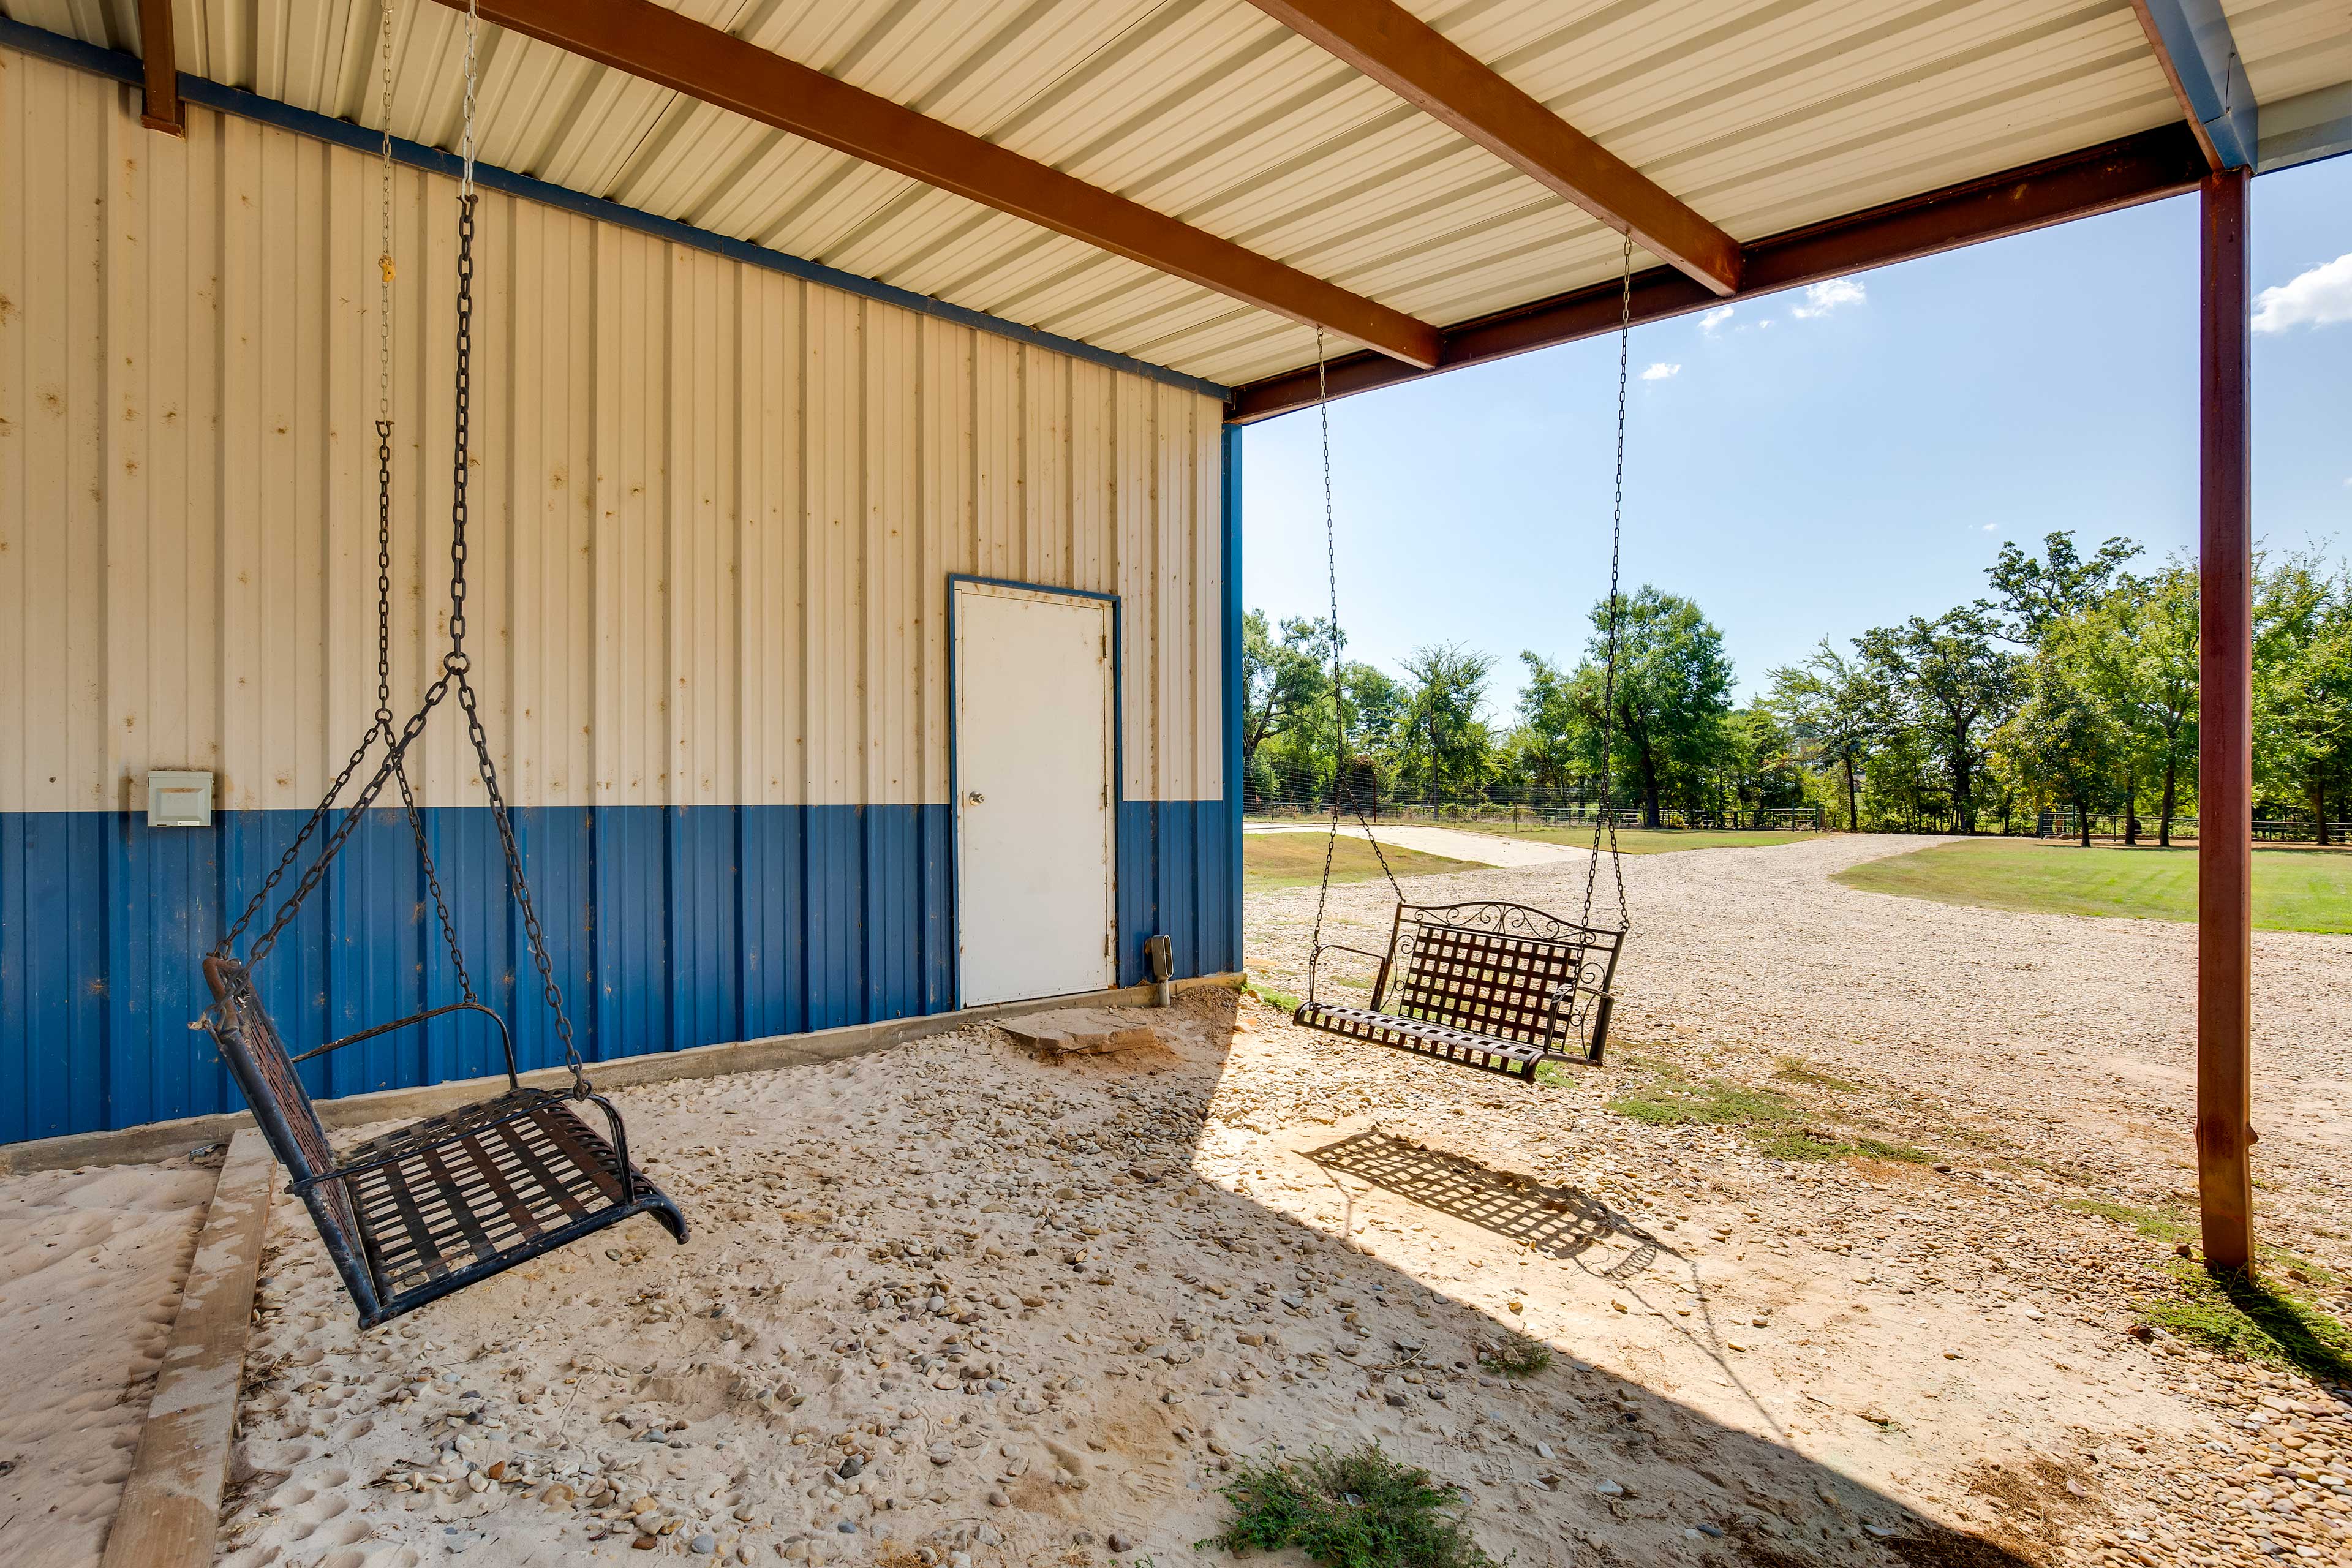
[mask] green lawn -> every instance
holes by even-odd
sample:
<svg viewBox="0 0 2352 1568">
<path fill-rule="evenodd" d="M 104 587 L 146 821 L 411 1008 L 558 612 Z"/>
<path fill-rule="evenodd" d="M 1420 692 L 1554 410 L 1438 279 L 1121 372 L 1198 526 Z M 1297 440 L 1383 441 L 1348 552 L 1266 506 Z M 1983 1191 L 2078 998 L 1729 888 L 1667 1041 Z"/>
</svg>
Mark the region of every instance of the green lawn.
<svg viewBox="0 0 2352 1568">
<path fill-rule="evenodd" d="M 1754 830 L 1724 831 L 1696 829 L 1620 829 L 1617 836 L 1619 847 L 1624 854 L 1651 854 L 1723 847 L 1759 847 L 1779 846 L 1815 837 L 1813 834 Z M 1593 841 L 1591 826 L 1516 826 L 1507 824 L 1464 823 L 1459 830 L 1589 847 Z"/>
<path fill-rule="evenodd" d="M 1988 839 L 1931 847 L 1850 868 L 1836 879 L 1855 889 L 1990 909 L 2189 921 L 2196 913 L 2196 851 L 2192 848 L 2080 847 L 2037 841 Z M 2321 849 L 2257 848 L 2254 855 L 2254 924 L 2262 929 L 2352 933 L 2352 854 Z"/>
<path fill-rule="evenodd" d="M 1318 884 L 1321 876 L 1326 837 L 1318 833 L 1246 834 L 1244 838 L 1244 890 L 1265 890 Z M 1378 860 L 1358 829 L 1354 837 L 1341 836 L 1333 858 L 1332 879 L 1335 883 L 1362 881 L 1381 876 Z M 1484 868 L 1477 864 L 1384 845 L 1387 862 L 1399 878 Z"/>
</svg>

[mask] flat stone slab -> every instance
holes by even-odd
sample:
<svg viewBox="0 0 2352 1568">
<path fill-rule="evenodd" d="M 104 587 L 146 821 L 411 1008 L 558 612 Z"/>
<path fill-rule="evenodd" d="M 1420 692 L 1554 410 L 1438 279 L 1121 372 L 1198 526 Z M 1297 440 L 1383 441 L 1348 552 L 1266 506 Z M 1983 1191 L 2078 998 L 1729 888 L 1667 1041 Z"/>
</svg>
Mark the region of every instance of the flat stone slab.
<svg viewBox="0 0 2352 1568">
<path fill-rule="evenodd" d="M 1103 1055 L 1159 1045 L 1160 1037 L 1155 1025 L 1126 1013 L 1105 1008 L 1076 1007 L 1048 1011 L 1003 1022 L 999 1025 L 1017 1044 L 1037 1055 L 1056 1058 L 1076 1055 Z"/>
</svg>

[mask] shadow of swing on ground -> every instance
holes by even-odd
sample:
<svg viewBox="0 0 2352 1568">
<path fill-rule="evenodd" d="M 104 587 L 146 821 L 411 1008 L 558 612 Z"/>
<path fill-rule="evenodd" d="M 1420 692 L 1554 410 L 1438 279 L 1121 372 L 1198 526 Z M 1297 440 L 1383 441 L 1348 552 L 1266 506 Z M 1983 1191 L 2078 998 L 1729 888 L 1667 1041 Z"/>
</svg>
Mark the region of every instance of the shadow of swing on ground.
<svg viewBox="0 0 2352 1568">
<path fill-rule="evenodd" d="M 1723 1352 L 1707 1293 L 1688 1259 L 1604 1201 L 1576 1186 L 1543 1184 L 1459 1153 L 1430 1148 L 1375 1126 L 1297 1153 L 1329 1176 L 1349 1178 L 1447 1218 L 1461 1221 L 1554 1261 L 1577 1263 L 1590 1278 L 1633 1287 L 1661 1262 L 1686 1270 L 1700 1325 L 1673 1324 L 1674 1333 L 1711 1360 L 1774 1433 L 1769 1436 L 1728 1427 L 1670 1395 L 1606 1371 L 1563 1344 L 1561 1371 L 1582 1387 L 1564 1399 L 1622 1459 L 1681 1464 L 1697 1479 L 1718 1482 L 1747 1464 L 1722 1465 L 1726 1443 L 1787 1483 L 1797 1479 L 1825 1503 L 1836 1496 L 1857 1516 L 1895 1514 L 1897 1522 L 1871 1531 L 1867 1542 L 1912 1568 L 2033 1568 L 2039 1560 L 1982 1536 L 1957 1531 L 1797 1450 Z M 1759 1514 L 1736 1512 L 1730 1533 L 1694 1546 L 1718 1545 L 1754 1568 L 1793 1568 L 1864 1546 L 1797 1530 L 1781 1536 L 1748 1525 Z M 2045 1506 L 2065 1478 L 2055 1475 L 2040 1489 L 2011 1479 L 2004 1501 L 2022 1510 L 2019 1522 L 2057 1527 L 2072 1508 Z M 1481 1321 L 1497 1341 L 1519 1330 L 1458 1299 L 1446 1305 Z M 1651 1512 L 1651 1507 L 1630 1498 L 1603 1504 L 1627 1523 Z M 1605 1562 L 1624 1561 L 1603 1538 L 1581 1538 Z M 1357 1364 L 1376 1376 L 1385 1368 L 1367 1357 Z M 1622 1256 L 1608 1257 L 1612 1241 L 1631 1244 Z M 1647 1309 L 1649 1299 L 1637 1291 L 1633 1300 Z M 1770 1506 L 1751 1491 L 1760 1511 Z"/>
<path fill-rule="evenodd" d="M 1636 1242 L 1635 1251 L 1612 1268 L 1610 1277 L 1622 1277 L 1646 1268 L 1662 1247 L 1632 1221 L 1577 1187 L 1542 1185 L 1454 1153 L 1433 1150 L 1374 1127 L 1304 1154 L 1327 1173 L 1353 1178 L 1558 1260 L 1572 1260 L 1620 1235 Z"/>
</svg>

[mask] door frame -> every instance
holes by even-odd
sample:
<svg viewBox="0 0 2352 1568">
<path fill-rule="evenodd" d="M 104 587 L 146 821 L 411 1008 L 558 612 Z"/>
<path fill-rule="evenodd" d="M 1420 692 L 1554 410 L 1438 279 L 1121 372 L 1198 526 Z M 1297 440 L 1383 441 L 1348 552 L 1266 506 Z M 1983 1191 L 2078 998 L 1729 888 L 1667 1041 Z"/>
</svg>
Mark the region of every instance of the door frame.
<svg viewBox="0 0 2352 1568">
<path fill-rule="evenodd" d="M 1125 972 L 1121 908 L 1120 869 L 1126 856 L 1123 788 L 1124 697 L 1121 596 L 1118 595 L 978 574 L 951 573 L 948 575 L 946 631 L 948 782 L 950 795 L 948 840 L 950 947 L 952 993 L 956 1008 L 963 1007 L 960 822 L 961 797 L 960 772 L 959 628 L 956 611 L 960 585 L 1007 589 L 1059 599 L 1106 603 L 1110 612 L 1111 728 L 1109 768 L 1111 839 L 1109 915 L 1113 987 Z"/>
</svg>

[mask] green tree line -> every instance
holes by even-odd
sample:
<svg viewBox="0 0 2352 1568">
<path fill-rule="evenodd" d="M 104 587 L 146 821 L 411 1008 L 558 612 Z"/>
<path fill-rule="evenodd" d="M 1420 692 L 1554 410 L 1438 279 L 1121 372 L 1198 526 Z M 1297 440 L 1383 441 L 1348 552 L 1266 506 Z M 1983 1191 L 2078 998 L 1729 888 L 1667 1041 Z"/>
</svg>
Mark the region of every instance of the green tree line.
<svg viewBox="0 0 2352 1568">
<path fill-rule="evenodd" d="M 1526 650 L 1517 710 L 1502 723 L 1488 710 L 1495 656 L 1451 643 L 1416 648 L 1396 676 L 1345 657 L 1344 641 L 1321 619 L 1244 620 L 1244 770 L 1252 802 L 1327 805 L 1335 784 L 1358 805 L 1428 801 L 1587 811 L 1605 801 L 1654 826 L 1810 806 L 1846 828 L 2025 831 L 2063 818 L 2087 841 L 2095 818 L 2114 816 L 2132 841 L 2147 831 L 2164 843 L 2196 805 L 2199 603 L 2195 566 L 2175 559 L 2141 572 L 2142 546 L 2114 537 L 2084 554 L 2070 533 L 2054 532 L 2035 553 L 2007 543 L 1988 573 L 1988 595 L 1931 618 L 1915 616 L 1768 672 L 1764 695 L 1741 706 L 1721 633 L 1693 601 L 1646 584 L 1620 602 L 1614 679 L 1608 673 L 1609 605 L 1596 604 L 1574 664 Z M 2263 560 L 2255 574 L 2254 725 L 2258 816 L 2327 822 L 2352 813 L 2352 577 L 2312 556 Z"/>
</svg>

